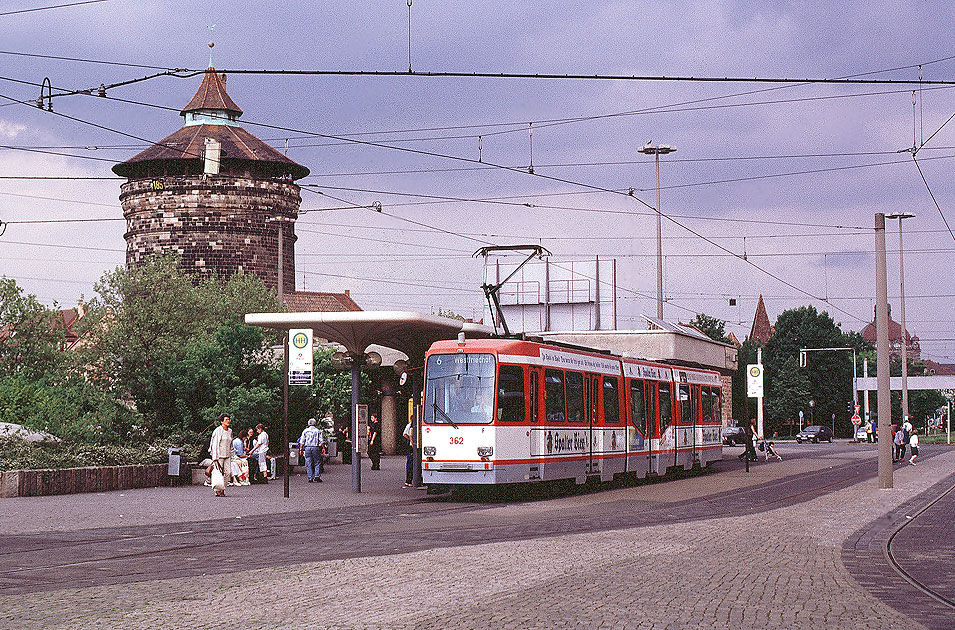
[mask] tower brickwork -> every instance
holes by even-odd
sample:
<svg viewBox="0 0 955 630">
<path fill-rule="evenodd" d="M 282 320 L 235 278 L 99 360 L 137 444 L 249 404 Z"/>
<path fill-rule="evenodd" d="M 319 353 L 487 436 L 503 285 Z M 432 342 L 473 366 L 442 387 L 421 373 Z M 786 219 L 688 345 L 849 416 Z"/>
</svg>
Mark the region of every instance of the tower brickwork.
<svg viewBox="0 0 955 630">
<path fill-rule="evenodd" d="M 285 293 L 295 291 L 295 224 L 301 203 L 300 188 L 293 181 L 308 174 L 308 169 L 300 166 L 238 125 L 242 112 L 225 91 L 225 79 L 209 67 L 196 94 L 181 113 L 186 126 L 112 170 L 128 179 L 121 187 L 120 199 L 127 224 L 127 265 L 137 265 L 151 254 L 174 252 L 181 256 L 183 269 L 201 278 L 215 276 L 226 278 L 240 271 L 257 274 L 272 289 L 278 288 L 279 234 L 282 239 L 282 282 Z"/>
</svg>

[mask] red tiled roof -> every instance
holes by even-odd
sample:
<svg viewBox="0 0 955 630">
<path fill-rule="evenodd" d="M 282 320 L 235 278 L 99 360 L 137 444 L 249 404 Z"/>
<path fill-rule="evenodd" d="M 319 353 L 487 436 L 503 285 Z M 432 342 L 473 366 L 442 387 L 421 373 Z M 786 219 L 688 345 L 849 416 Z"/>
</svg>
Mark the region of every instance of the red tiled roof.
<svg viewBox="0 0 955 630">
<path fill-rule="evenodd" d="M 931 360 L 924 360 L 925 369 L 932 375 L 947 376 L 955 375 L 955 367 L 951 364 L 941 364 Z"/>
<path fill-rule="evenodd" d="M 181 111 L 182 116 L 188 112 L 202 109 L 211 110 L 222 110 L 235 113 L 240 116 L 243 112 L 227 93 L 224 82 L 214 68 L 210 67 L 206 70 L 203 80 L 196 93 L 187 105 Z"/>
<path fill-rule="evenodd" d="M 344 293 L 298 291 L 294 293 L 288 293 L 284 295 L 285 305 L 290 312 L 345 312 L 362 310 L 351 298 L 348 291 Z"/>
<path fill-rule="evenodd" d="M 221 143 L 221 163 L 226 164 L 234 160 L 242 160 L 273 164 L 276 171 L 289 172 L 295 180 L 308 175 L 309 169 L 293 161 L 243 128 L 229 125 L 211 125 L 204 124 L 184 127 L 126 161 L 113 167 L 113 171 L 119 175 L 127 177 L 135 177 L 138 170 L 148 162 L 175 160 L 202 160 L 205 152 L 205 138 L 213 138 Z"/>
</svg>

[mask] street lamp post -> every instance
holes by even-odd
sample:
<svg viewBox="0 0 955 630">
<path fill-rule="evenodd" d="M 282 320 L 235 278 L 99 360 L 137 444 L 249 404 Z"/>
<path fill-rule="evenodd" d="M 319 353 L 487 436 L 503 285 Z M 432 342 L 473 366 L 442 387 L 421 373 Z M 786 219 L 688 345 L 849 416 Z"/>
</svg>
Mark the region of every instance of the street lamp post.
<svg viewBox="0 0 955 630">
<path fill-rule="evenodd" d="M 907 381 L 907 344 L 905 336 L 906 332 L 905 311 L 904 282 L 903 240 L 902 229 L 902 220 L 915 217 L 914 213 L 908 213 L 900 212 L 886 215 L 886 218 L 894 219 L 898 219 L 899 223 L 900 289 L 900 341 L 902 348 L 902 367 L 901 376 L 902 398 L 902 419 L 903 423 L 908 421 L 909 411 Z"/>
<path fill-rule="evenodd" d="M 655 156 L 656 170 L 656 190 L 657 194 L 656 215 L 657 268 L 657 318 L 663 320 L 663 269 L 662 246 L 662 221 L 660 187 L 660 165 L 659 156 L 675 152 L 677 148 L 667 145 L 655 145 L 649 142 L 637 151 L 642 153 Z"/>
</svg>

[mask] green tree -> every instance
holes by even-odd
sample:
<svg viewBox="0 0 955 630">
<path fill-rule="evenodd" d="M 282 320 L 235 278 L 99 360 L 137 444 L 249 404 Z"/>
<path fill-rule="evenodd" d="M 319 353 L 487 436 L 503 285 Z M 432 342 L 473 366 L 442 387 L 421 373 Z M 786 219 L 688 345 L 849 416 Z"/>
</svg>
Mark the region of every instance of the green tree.
<svg viewBox="0 0 955 630">
<path fill-rule="evenodd" d="M 738 368 L 732 379 L 732 390 L 733 412 L 739 426 L 745 426 L 749 419 L 756 417 L 756 399 L 747 397 L 747 385 L 746 366 L 757 362 L 757 350 L 760 344 L 755 340 L 747 338 L 741 345 L 738 351 Z"/>
<path fill-rule="evenodd" d="M 65 331 L 59 323 L 59 312 L 41 305 L 34 295 L 26 295 L 13 279 L 0 278 L 0 375 L 7 376 L 26 373 L 37 376 L 60 369 L 62 362 L 61 350 Z"/>
<path fill-rule="evenodd" d="M 787 359 L 797 358 L 802 348 L 854 347 L 858 353 L 872 348 L 858 333 L 844 333 L 827 312 L 819 312 L 811 305 L 785 311 L 777 318 L 773 335 L 766 344 L 764 352 L 766 403 L 776 390 L 776 380 L 783 382 L 782 391 L 801 391 L 793 386 L 799 379 L 791 373 L 802 369 L 809 384 L 809 397 L 815 404 L 812 415 L 817 424 L 830 424 L 833 413 L 837 435 L 850 435 L 851 427 L 848 405 L 852 398 L 852 353 L 848 351 L 814 352 L 808 354 L 807 366 L 802 368 Z M 766 419 L 766 430 L 781 430 L 785 424 L 790 407 L 788 402 L 785 406 L 772 406 L 773 410 Z M 800 408 L 805 412 L 806 418 L 810 416 L 809 400 L 805 400 Z"/>
<path fill-rule="evenodd" d="M 797 360 L 793 357 L 786 357 L 782 363 L 779 373 L 771 382 L 771 387 L 766 393 L 764 410 L 767 416 L 773 419 L 772 430 L 785 434 L 792 434 L 794 428 L 798 428 L 798 417 L 799 411 L 804 409 L 811 395 L 809 379 L 805 370 L 799 370 Z M 763 432 L 772 435 L 768 427 Z"/>
<path fill-rule="evenodd" d="M 196 283 L 194 278 L 180 269 L 177 256 L 156 256 L 137 267 L 122 267 L 106 274 L 96 286 L 98 298 L 91 301 L 86 329 L 90 338 L 82 359 L 92 379 L 108 385 L 117 397 L 129 400 L 143 416 L 143 435 L 147 437 L 177 431 L 205 432 L 220 411 L 228 411 L 232 400 L 238 401 L 249 418 L 274 417 L 281 378 L 269 346 L 274 334 L 268 340 L 261 329 L 244 325 L 242 318 L 247 312 L 280 310 L 273 294 L 258 278 L 240 273 L 225 281 L 209 279 Z"/>
<path fill-rule="evenodd" d="M 713 340 L 724 343 L 730 343 L 730 340 L 726 333 L 725 329 L 726 321 L 715 318 L 699 312 L 688 324 L 699 330 Z"/>
</svg>

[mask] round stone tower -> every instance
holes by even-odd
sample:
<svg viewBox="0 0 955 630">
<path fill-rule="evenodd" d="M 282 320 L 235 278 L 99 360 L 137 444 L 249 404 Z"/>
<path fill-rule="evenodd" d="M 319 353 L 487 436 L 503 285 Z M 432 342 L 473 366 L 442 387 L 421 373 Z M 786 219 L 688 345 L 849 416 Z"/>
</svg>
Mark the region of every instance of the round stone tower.
<svg viewBox="0 0 955 630">
<path fill-rule="evenodd" d="M 238 125 L 242 111 L 226 93 L 226 79 L 209 67 L 196 94 L 181 112 L 186 126 L 111 170 L 129 180 L 121 186 L 120 200 L 127 223 L 127 265 L 137 265 L 152 253 L 179 252 L 184 269 L 201 277 L 217 276 L 227 278 L 240 270 L 257 274 L 272 289 L 279 289 L 279 249 L 282 253 L 282 288 L 286 294 L 295 291 L 294 269 L 295 222 L 301 202 L 300 189 L 294 182 L 310 172 Z"/>
</svg>

